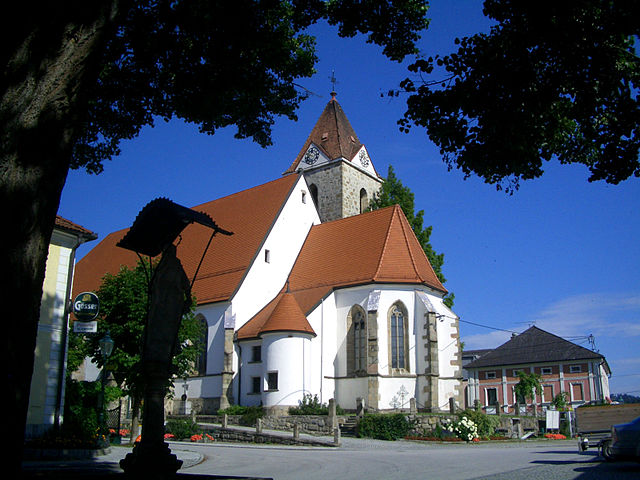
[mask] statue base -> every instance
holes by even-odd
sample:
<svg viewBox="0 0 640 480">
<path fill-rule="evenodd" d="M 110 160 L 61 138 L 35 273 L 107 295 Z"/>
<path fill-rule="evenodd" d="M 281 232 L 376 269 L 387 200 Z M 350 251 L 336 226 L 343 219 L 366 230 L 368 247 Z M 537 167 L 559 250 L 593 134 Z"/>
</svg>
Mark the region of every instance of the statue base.
<svg viewBox="0 0 640 480">
<path fill-rule="evenodd" d="M 176 475 L 177 470 L 181 468 L 183 462 L 177 458 L 176 454 L 172 454 L 168 444 L 165 442 L 150 445 L 142 441 L 135 445 L 133 451 L 120 461 L 120 467 L 124 470 L 127 475 L 142 475 L 142 478 L 170 478 Z"/>
</svg>

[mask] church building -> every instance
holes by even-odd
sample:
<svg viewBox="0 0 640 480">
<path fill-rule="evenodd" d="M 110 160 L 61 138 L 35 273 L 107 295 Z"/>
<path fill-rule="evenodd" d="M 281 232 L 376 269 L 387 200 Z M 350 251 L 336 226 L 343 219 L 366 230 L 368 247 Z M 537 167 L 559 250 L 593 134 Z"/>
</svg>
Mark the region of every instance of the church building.
<svg viewBox="0 0 640 480">
<path fill-rule="evenodd" d="M 184 229 L 176 252 L 190 280 L 197 271 L 193 285 L 198 317 L 206 326 L 206 351 L 185 384 L 178 382 L 176 398 L 184 387 L 190 412 L 212 413 L 231 404 L 260 405 L 275 413 L 297 405 L 305 394 L 317 395 L 323 404 L 332 398 L 344 409 L 355 409 L 359 397 L 371 412 L 409 406 L 409 399 L 414 397 L 418 408 L 434 412 L 448 408 L 450 397 L 462 404 L 462 375 L 458 317 L 442 302 L 447 290 L 441 285 L 399 205 L 370 212 L 365 211 L 383 183 L 366 148 L 358 139 L 334 93 L 294 161 L 279 179 L 192 208 L 210 216 L 220 227 L 235 233 L 230 236 L 216 236 L 201 262 L 211 231 L 195 223 Z M 109 234 L 77 264 L 74 292 L 98 290 L 104 273 L 117 273 L 121 265 L 135 266 L 138 259 L 133 252 L 115 246 L 127 229 Z"/>
</svg>

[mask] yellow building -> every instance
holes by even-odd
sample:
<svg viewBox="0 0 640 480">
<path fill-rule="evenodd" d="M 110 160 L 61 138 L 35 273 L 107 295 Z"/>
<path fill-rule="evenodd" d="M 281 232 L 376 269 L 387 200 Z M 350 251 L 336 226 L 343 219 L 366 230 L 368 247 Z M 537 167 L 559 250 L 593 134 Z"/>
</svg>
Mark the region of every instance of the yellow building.
<svg viewBox="0 0 640 480">
<path fill-rule="evenodd" d="M 75 261 L 75 253 L 78 246 L 87 241 L 95 240 L 98 235 L 61 217 L 57 216 L 49 247 L 40 313 L 27 419 L 26 438 L 37 437 L 52 427 L 61 423 L 64 403 L 64 383 L 66 363 L 67 328 L 71 302 L 71 290 Z"/>
</svg>

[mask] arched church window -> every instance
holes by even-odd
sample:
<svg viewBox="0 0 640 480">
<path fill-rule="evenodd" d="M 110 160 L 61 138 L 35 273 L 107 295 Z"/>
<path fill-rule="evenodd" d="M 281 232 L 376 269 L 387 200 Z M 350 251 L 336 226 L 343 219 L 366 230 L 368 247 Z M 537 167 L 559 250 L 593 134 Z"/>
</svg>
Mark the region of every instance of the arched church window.
<svg viewBox="0 0 640 480">
<path fill-rule="evenodd" d="M 403 370 L 409 370 L 408 353 L 408 335 L 407 310 L 401 302 L 396 302 L 389 311 L 389 364 L 392 369 Z"/>
<path fill-rule="evenodd" d="M 314 184 L 310 184 L 309 187 L 309 191 L 314 202 L 317 208 L 319 206 L 318 201 L 318 189 L 316 185 Z"/>
<path fill-rule="evenodd" d="M 369 204 L 367 192 L 363 187 L 360 191 L 360 213 L 362 213 L 366 212 L 366 211 L 369 206 Z"/>
<path fill-rule="evenodd" d="M 366 315 L 363 308 L 358 305 L 354 305 L 351 309 L 348 315 L 347 322 L 347 369 L 350 374 L 366 371 L 367 367 L 367 336 Z"/>
<path fill-rule="evenodd" d="M 207 356 L 208 338 L 208 326 L 206 318 L 201 314 L 196 315 L 196 320 L 201 323 L 203 331 L 199 340 L 200 344 L 203 345 L 203 349 L 199 356 L 196 358 L 194 367 L 195 375 L 206 375 Z"/>
</svg>

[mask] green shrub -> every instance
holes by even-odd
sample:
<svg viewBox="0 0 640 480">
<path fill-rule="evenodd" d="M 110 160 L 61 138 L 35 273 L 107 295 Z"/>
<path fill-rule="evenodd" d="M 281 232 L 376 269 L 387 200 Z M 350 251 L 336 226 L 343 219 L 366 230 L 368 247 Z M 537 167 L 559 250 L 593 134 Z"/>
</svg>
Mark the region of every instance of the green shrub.
<svg viewBox="0 0 640 480">
<path fill-rule="evenodd" d="M 222 409 L 218 410 L 217 414 L 220 415 L 225 415 L 223 414 L 232 415 L 243 415 L 247 412 L 250 407 L 238 405 L 232 405 L 224 409 Z"/>
<path fill-rule="evenodd" d="M 317 395 L 305 394 L 302 400 L 298 400 L 298 407 L 290 407 L 288 411 L 290 415 L 328 415 L 329 411 L 328 404 L 320 402 Z M 344 415 L 345 411 L 338 405 L 336 405 L 336 415 Z"/>
<path fill-rule="evenodd" d="M 403 414 L 371 414 L 363 417 L 358 424 L 358 436 L 386 440 L 395 440 L 399 438 L 404 438 L 409 432 L 411 425 Z"/>
<path fill-rule="evenodd" d="M 248 407 L 245 413 L 241 415 L 240 422 L 241 425 L 250 426 L 255 426 L 258 418 L 264 417 L 264 411 L 262 406 L 254 406 L 252 407 Z"/>
<path fill-rule="evenodd" d="M 258 418 L 264 417 L 264 411 L 262 406 L 249 406 L 231 405 L 230 407 L 223 409 L 218 410 L 218 415 L 240 415 L 241 417 L 239 421 L 241 425 L 251 426 L 255 426 Z"/>
<path fill-rule="evenodd" d="M 488 415 L 480 411 L 468 409 L 456 414 L 460 420 L 464 417 L 473 421 L 477 428 L 478 435 L 482 437 L 488 437 L 494 434 L 496 429 L 499 425 L 499 419 L 495 416 Z"/>
<path fill-rule="evenodd" d="M 193 435 L 198 434 L 202 431 L 201 430 L 198 424 L 189 419 L 176 419 L 172 420 L 169 420 L 165 426 L 165 433 L 173 434 L 176 439 L 184 439 L 189 438 Z"/>
</svg>

